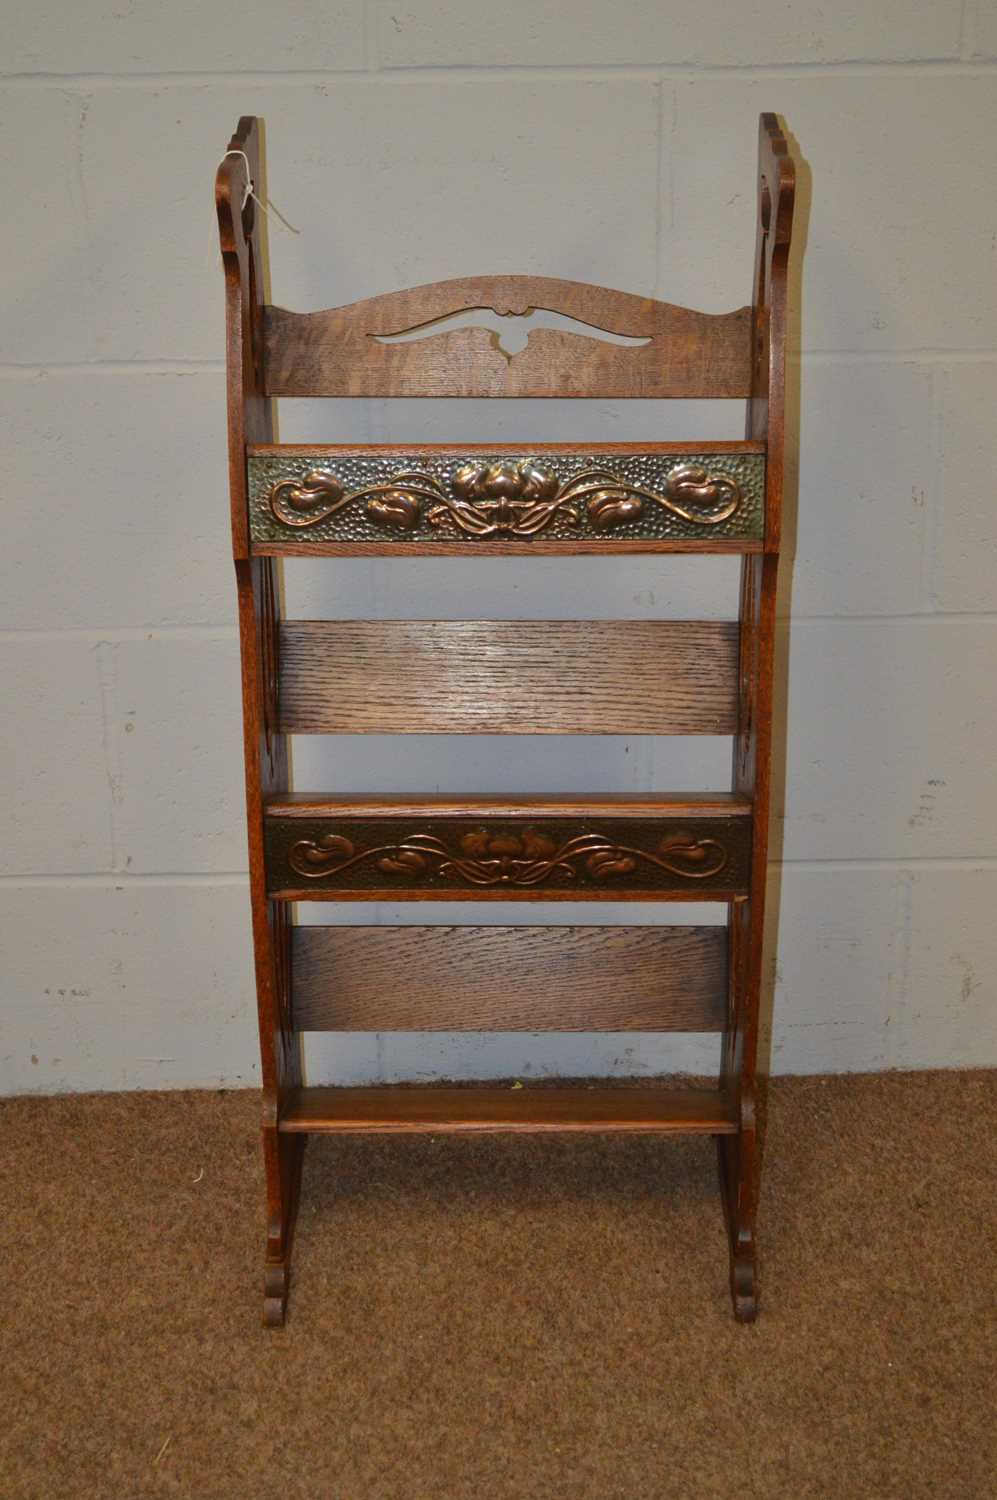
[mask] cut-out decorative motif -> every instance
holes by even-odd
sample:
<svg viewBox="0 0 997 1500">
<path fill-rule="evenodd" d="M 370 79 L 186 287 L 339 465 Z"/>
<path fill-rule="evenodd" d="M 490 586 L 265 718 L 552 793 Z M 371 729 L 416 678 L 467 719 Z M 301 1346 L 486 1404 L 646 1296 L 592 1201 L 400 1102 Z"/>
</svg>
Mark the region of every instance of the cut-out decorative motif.
<svg viewBox="0 0 997 1500">
<path fill-rule="evenodd" d="M 525 349 L 532 333 L 549 329 L 624 347 L 637 348 L 649 345 L 652 341 L 649 336 L 637 336 L 600 327 L 552 310 L 529 308 L 524 312 L 498 312 L 492 308 L 481 307 L 461 310 L 397 332 L 369 334 L 377 343 L 388 345 L 421 341 L 469 327 L 484 328 L 490 332 L 494 347 L 510 361 Z"/>
</svg>

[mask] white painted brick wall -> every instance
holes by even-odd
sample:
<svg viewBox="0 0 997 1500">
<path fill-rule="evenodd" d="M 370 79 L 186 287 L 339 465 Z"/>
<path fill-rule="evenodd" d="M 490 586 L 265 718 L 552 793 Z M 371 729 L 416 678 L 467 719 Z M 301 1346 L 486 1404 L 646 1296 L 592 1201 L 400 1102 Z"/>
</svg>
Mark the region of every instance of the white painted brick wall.
<svg viewBox="0 0 997 1500">
<path fill-rule="evenodd" d="M 718 311 L 746 300 L 750 283 L 756 114 L 782 112 L 804 156 L 798 233 L 806 238 L 800 338 L 800 495 L 786 532 L 798 555 L 781 603 L 789 618 L 785 819 L 776 824 L 774 998 L 768 1019 L 773 1070 L 797 1072 L 997 1063 L 995 748 L 997 293 L 997 11 L 990 0 L 757 1 L 737 8 L 715 0 L 410 3 L 338 0 L 320 6 L 37 0 L 0 18 L 0 183 L 5 294 L 0 307 L 0 389 L 5 399 L 0 617 L 0 677 L 9 728 L 0 863 L 4 961 L 0 1092 L 243 1084 L 258 1077 L 248 937 L 233 590 L 226 521 L 221 277 L 211 194 L 214 165 L 240 112 L 265 116 L 272 196 L 302 234 L 271 233 L 273 300 L 308 309 L 451 275 L 504 270 L 579 277 Z M 337 615 L 724 616 L 736 573 L 729 561 L 356 562 L 288 569 L 292 610 Z M 392 740 L 303 740 L 296 753 L 299 784 L 361 789 L 688 788 L 725 784 L 728 746 L 713 740 Z M 738 412 L 724 404 L 399 402 L 304 404 L 281 415 L 285 440 L 738 437 Z M 467 1037 L 320 1038 L 310 1050 L 311 1076 L 345 1080 L 559 1071 L 638 1072 L 712 1065 L 714 1039 Z M 306 920 L 591 921 L 592 908 L 473 908 L 309 908 Z M 722 910 L 611 907 L 605 921 L 720 920 Z"/>
<path fill-rule="evenodd" d="M 380 56 L 390 67 L 642 64 L 740 67 L 847 61 L 938 59 L 958 57 L 960 6 L 929 0 L 886 0 L 870 6 L 851 0 L 829 7 L 817 0 L 798 0 L 793 4 L 758 2 L 730 7 L 725 0 L 675 0 L 663 5 L 640 0 L 620 0 L 609 10 L 603 0 L 555 0 L 538 8 L 531 0 L 508 0 L 500 7 L 483 0 L 452 0 L 448 3 L 399 4 L 394 0 L 377 0 Z"/>
</svg>

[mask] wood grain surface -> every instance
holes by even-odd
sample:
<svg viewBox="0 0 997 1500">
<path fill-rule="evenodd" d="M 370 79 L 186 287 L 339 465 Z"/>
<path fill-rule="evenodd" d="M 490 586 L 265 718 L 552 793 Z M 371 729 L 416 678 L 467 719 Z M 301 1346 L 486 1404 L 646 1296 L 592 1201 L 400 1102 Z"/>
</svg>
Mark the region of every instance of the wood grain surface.
<svg viewBox="0 0 997 1500">
<path fill-rule="evenodd" d="M 766 456 L 765 439 L 721 440 L 704 438 L 695 440 L 667 441 L 540 441 L 526 444 L 519 442 L 417 443 L 293 443 L 263 442 L 246 445 L 247 458 L 313 458 L 317 461 L 357 456 L 390 457 L 414 456 L 421 458 L 456 456 L 472 458 L 488 455 L 528 455 L 555 456 L 582 453 L 596 457 L 625 457 L 635 455 L 673 456 L 678 458 L 702 455 L 739 456 Z"/>
<path fill-rule="evenodd" d="M 318 817 L 348 817 L 356 819 L 386 817 L 467 816 L 475 821 L 496 817 L 504 819 L 533 819 L 543 814 L 596 820 L 606 817 L 645 820 L 649 818 L 677 818 L 682 820 L 751 815 L 751 799 L 731 792 L 687 793 L 570 793 L 457 796 L 445 794 L 329 794 L 290 792 L 269 796 L 265 810 L 267 818 L 311 820 Z"/>
<path fill-rule="evenodd" d="M 738 625 L 713 621 L 445 621 L 288 621 L 282 625 L 280 640 L 280 726 L 286 733 L 732 734 L 736 728 Z"/>
<path fill-rule="evenodd" d="M 337 308 L 303 314 L 268 305 L 264 313 L 264 383 L 270 396 L 523 397 L 637 398 L 746 397 L 751 380 L 751 310 L 747 306 L 726 314 L 711 315 L 611 289 L 559 279 L 514 275 L 498 275 L 455 279 L 386 294 Z M 490 310 L 504 316 L 526 316 L 531 309 L 546 309 L 577 320 L 575 331 L 535 328 L 522 351 L 510 355 L 499 348 L 499 337 L 488 326 L 432 329 L 426 325 L 475 309 Z M 617 345 L 586 334 L 586 327 L 651 341 L 640 347 Z M 378 338 L 423 328 L 427 336 L 411 342 L 384 344 Z"/>
<path fill-rule="evenodd" d="M 724 1024 L 727 981 L 726 926 L 458 927 L 427 926 L 377 927 L 297 926 L 293 936 L 293 1020 L 303 1031 L 718 1031 Z"/>
<path fill-rule="evenodd" d="M 274 440 L 274 407 L 261 386 L 261 292 L 267 280 L 262 214 L 246 189 L 254 184 L 265 201 L 266 191 L 258 121 L 253 117 L 242 117 L 216 172 L 215 192 L 225 285 L 227 422 L 232 543 L 237 585 L 243 718 L 243 738 L 251 907 L 263 1093 L 263 1151 L 267 1204 L 264 1322 L 282 1322 L 287 1290 L 290 1252 L 299 1197 L 304 1139 L 279 1135 L 276 1122 L 286 1091 L 300 1084 L 300 1040 L 291 1031 L 285 981 L 288 970 L 288 910 L 267 898 L 263 830 L 263 801 L 268 793 L 288 784 L 286 744 L 276 728 L 274 708 L 277 623 L 281 605 L 279 576 L 273 561 L 249 556 L 246 444 Z"/>
<path fill-rule="evenodd" d="M 724 1135 L 737 1133 L 737 1117 L 728 1097 L 718 1089 L 698 1088 L 657 1089 L 649 1088 L 375 1088 L 313 1087 L 300 1089 L 286 1100 L 279 1123 L 280 1132 L 360 1132 L 364 1133 L 483 1132 L 538 1133 L 551 1131 L 593 1133 L 682 1131 Z"/>
<path fill-rule="evenodd" d="M 771 550 L 765 540 L 736 537 L 707 537 L 655 539 L 618 537 L 610 535 L 570 541 L 542 536 L 531 538 L 481 538 L 470 548 L 464 540 L 438 538 L 402 543 L 388 540 L 368 541 L 275 540 L 251 542 L 254 557 L 376 557 L 405 555 L 423 557 L 528 556 L 604 556 L 693 554 L 698 555 L 749 555 Z"/>
</svg>

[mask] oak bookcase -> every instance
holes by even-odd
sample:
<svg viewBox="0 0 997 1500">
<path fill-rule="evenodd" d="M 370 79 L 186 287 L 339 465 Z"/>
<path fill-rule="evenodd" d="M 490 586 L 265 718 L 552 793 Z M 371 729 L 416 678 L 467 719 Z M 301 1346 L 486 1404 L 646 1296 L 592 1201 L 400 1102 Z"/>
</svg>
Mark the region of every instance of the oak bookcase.
<svg viewBox="0 0 997 1500">
<path fill-rule="evenodd" d="M 757 237 L 752 305 L 715 316 L 600 287 L 510 274 L 445 281 L 305 315 L 265 305 L 259 207 L 249 188 L 260 183 L 258 121 L 243 117 L 217 172 L 216 195 L 225 276 L 229 469 L 241 650 L 252 921 L 262 1061 L 267 1202 L 264 1322 L 283 1322 L 305 1140 L 311 1132 L 501 1131 L 700 1132 L 717 1137 L 735 1316 L 755 1316 L 756 1060 L 770 790 L 773 638 L 783 479 L 786 276 L 794 194 L 794 168 L 775 115 L 760 119 Z M 588 554 L 605 558 L 631 553 L 736 553 L 742 558 L 738 617 L 729 621 L 319 621 L 282 618 L 279 559 L 297 556 Z M 288 736 L 344 733 L 725 734 L 733 740 L 732 788 L 705 795 L 331 796 L 289 789 Z M 715 1086 L 678 1088 L 337 1088 L 304 1086 L 300 1034 L 333 1030 L 720 1031 L 723 1059 Z M 744 398 L 747 410 L 745 441 L 631 444 L 294 446 L 274 443 L 273 398 L 298 396 Z M 426 927 L 296 926 L 297 901 L 529 900 L 725 902 L 726 926 Z M 551 309 L 576 326 L 539 329 L 510 357 L 489 330 L 452 315 L 487 309 L 507 317 Z"/>
</svg>

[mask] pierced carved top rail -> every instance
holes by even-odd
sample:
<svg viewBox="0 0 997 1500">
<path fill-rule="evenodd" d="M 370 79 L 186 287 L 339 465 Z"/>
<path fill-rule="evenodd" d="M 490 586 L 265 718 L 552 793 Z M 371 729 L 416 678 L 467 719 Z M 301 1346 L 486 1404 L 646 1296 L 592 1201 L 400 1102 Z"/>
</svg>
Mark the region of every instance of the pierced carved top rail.
<svg viewBox="0 0 997 1500">
<path fill-rule="evenodd" d="M 740 398 L 751 392 L 751 308 L 713 315 L 602 287 L 552 278 L 508 275 L 456 279 L 387 294 L 334 309 L 302 314 L 269 305 L 263 309 L 263 377 L 266 394 L 273 396 L 443 397 Z"/>
</svg>

